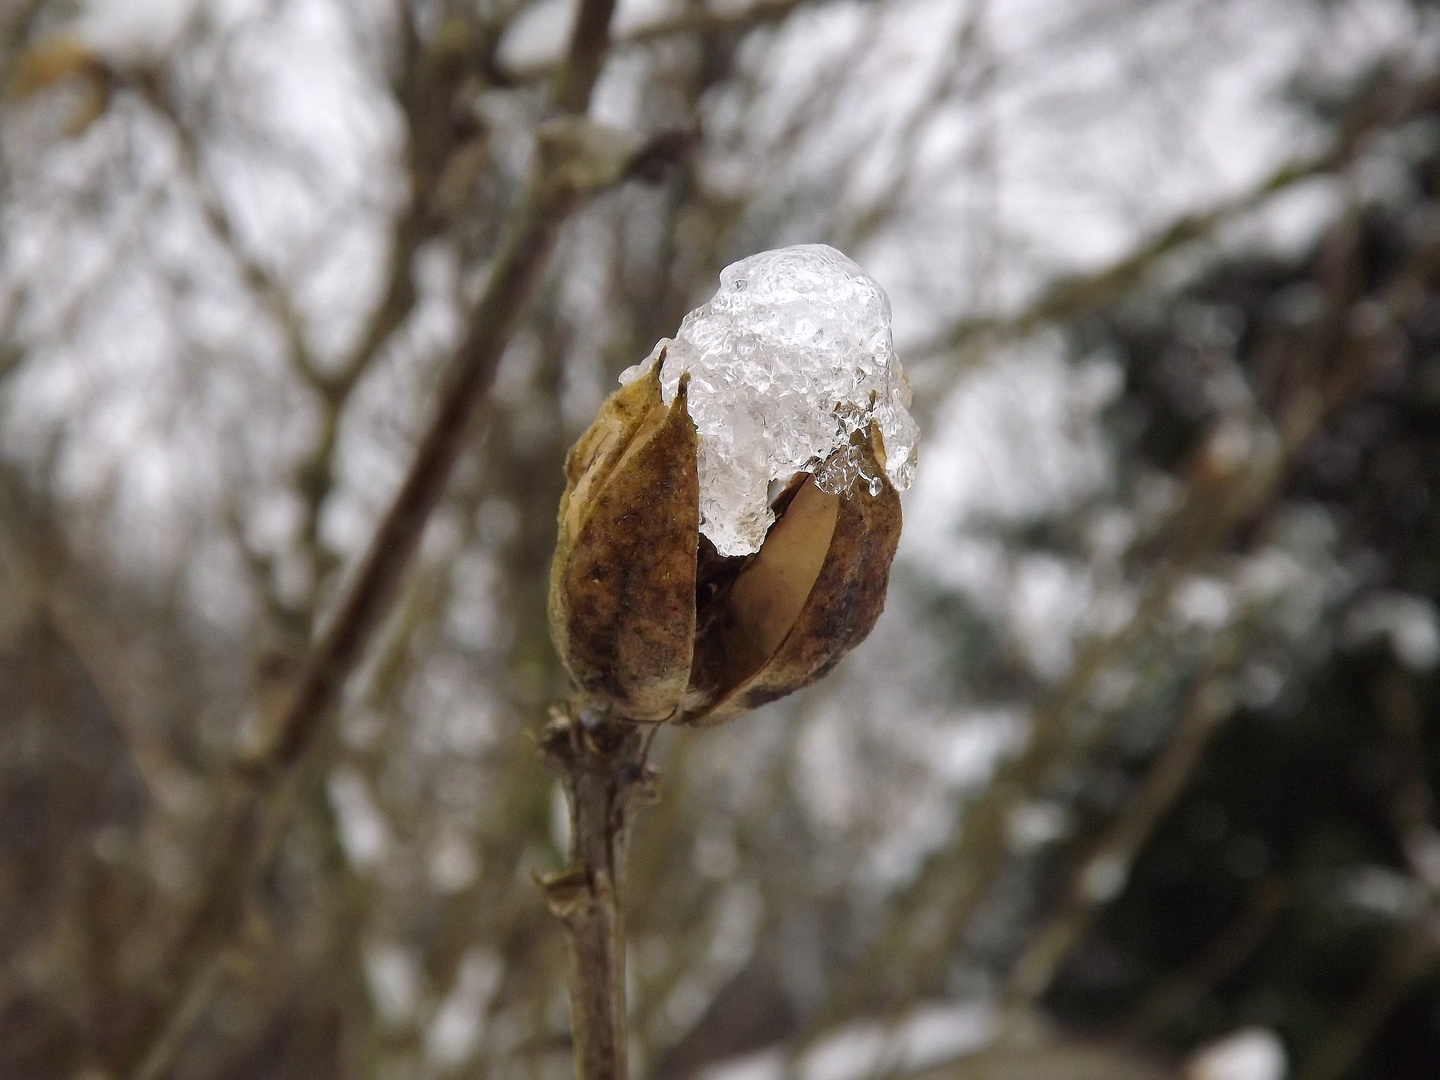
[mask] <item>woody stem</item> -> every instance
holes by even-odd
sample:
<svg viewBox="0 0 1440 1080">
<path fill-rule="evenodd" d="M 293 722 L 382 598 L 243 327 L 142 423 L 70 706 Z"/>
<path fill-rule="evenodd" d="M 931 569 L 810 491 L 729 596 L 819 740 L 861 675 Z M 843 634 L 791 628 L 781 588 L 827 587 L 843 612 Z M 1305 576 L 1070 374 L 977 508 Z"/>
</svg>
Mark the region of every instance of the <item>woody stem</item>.
<svg viewBox="0 0 1440 1080">
<path fill-rule="evenodd" d="M 541 880 L 541 888 L 552 911 L 566 928 L 569 954 L 572 1024 L 577 1080 L 629 1080 L 627 1057 L 627 1008 L 625 996 L 625 948 L 621 897 L 623 889 L 626 843 L 635 805 L 654 797 L 654 775 L 645 762 L 652 729 L 565 706 L 556 709 L 540 740 L 541 752 L 565 784 L 570 802 L 572 840 L 570 866 Z"/>
</svg>

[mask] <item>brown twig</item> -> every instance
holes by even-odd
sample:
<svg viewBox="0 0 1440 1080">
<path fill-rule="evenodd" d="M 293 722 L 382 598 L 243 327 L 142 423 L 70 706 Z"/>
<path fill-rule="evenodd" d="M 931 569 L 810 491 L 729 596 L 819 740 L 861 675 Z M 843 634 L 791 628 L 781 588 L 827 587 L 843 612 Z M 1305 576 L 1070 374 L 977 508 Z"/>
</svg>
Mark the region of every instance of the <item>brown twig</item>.
<svg viewBox="0 0 1440 1080">
<path fill-rule="evenodd" d="M 566 927 L 568 943 L 573 1037 L 577 1080 L 628 1080 L 624 929 L 622 903 L 626 843 L 635 805 L 654 798 L 655 776 L 645 763 L 654 728 L 603 717 L 567 706 L 557 708 L 539 743 L 544 758 L 565 784 L 571 807 L 571 866 L 539 882 L 552 911 Z"/>
<path fill-rule="evenodd" d="M 500 356 L 548 258 L 562 220 L 573 210 L 579 193 L 541 180 L 534 185 L 508 243 L 499 255 L 487 289 L 470 322 L 470 332 L 454 359 L 434 420 L 419 447 L 409 473 L 380 524 L 332 622 L 307 663 L 296 697 L 281 722 L 279 735 L 264 768 L 272 772 L 291 769 L 311 744 L 337 698 L 342 683 L 358 662 L 363 647 L 380 622 L 415 551 L 431 512 L 441 499 L 476 412 L 490 386 Z"/>
<path fill-rule="evenodd" d="M 293 766 L 309 745 L 337 699 L 340 686 L 358 661 L 362 648 L 378 625 L 414 553 L 430 515 L 442 497 L 474 417 L 489 390 L 502 353 L 546 265 L 561 225 L 586 197 L 626 175 L 623 170 L 585 188 L 575 178 L 588 174 L 581 161 L 542 152 L 508 235 L 494 262 L 488 285 L 469 322 L 469 332 L 452 361 L 439 407 L 402 487 L 382 521 L 334 619 L 307 664 L 295 700 L 283 719 L 268 767 L 284 769 Z M 553 96 L 555 110 L 580 115 L 587 107 L 608 43 L 608 25 L 616 0 L 586 0 L 579 13 L 566 62 L 556 79 Z"/>
<path fill-rule="evenodd" d="M 1440 890 L 1436 887 L 1433 853 L 1438 842 L 1431 816 L 1436 802 L 1424 769 L 1425 755 L 1421 740 L 1421 712 L 1410 677 L 1398 670 L 1381 676 L 1377 705 L 1393 748 L 1395 771 L 1390 813 L 1399 841 L 1426 902 L 1397 936 L 1383 960 L 1320 1045 L 1297 1069 L 1294 1080 L 1333 1080 L 1347 1072 L 1410 989 L 1440 963 Z"/>
<path fill-rule="evenodd" d="M 660 19 L 635 27 L 612 41 L 611 48 L 617 50 L 630 49 L 689 35 L 710 38 L 725 36 L 739 37 L 752 30 L 781 23 L 801 8 L 814 4 L 816 0 L 759 0 L 743 10 L 734 13 L 720 14 L 701 7 L 692 7 L 672 17 Z M 506 73 L 514 82 L 523 82 L 543 77 L 552 65 L 549 60 L 517 65 L 506 68 Z"/>
<path fill-rule="evenodd" d="M 441 499 L 505 347 L 547 263 L 561 225 L 586 198 L 627 175 L 625 169 L 594 169 L 584 158 L 584 147 L 557 147 L 541 152 L 494 264 L 487 286 L 468 323 L 468 333 L 452 360 L 433 419 L 400 490 L 382 520 L 335 613 L 305 663 L 294 695 L 277 724 L 274 740 L 234 789 L 216 847 L 215 873 L 177 945 L 166 991 L 133 1031 L 116 1071 L 135 1080 L 156 1080 L 167 1071 L 186 1031 L 215 986 L 215 976 L 237 939 L 252 888 L 287 820 L 304 763 L 326 730 L 347 679 L 382 620 L 413 557 L 430 516 Z M 608 40 L 608 19 L 614 0 L 585 0 L 562 76 L 556 78 L 554 112 L 581 114 L 587 106 Z M 592 9 L 605 12 L 605 33 L 598 32 Z"/>
<path fill-rule="evenodd" d="M 707 36 L 723 34 L 741 34 L 752 29 L 783 21 L 810 0 L 760 0 L 740 11 L 729 14 L 719 14 L 702 7 L 691 8 L 676 16 L 637 27 L 624 36 L 617 44 L 623 46 L 631 46 L 687 34 Z"/>
<path fill-rule="evenodd" d="M 1412 675 L 1393 669 L 1381 678 L 1376 703 L 1385 723 L 1386 735 L 1392 746 L 1394 777 L 1389 809 L 1392 823 L 1413 876 L 1434 902 L 1440 901 L 1440 867 L 1435 853 L 1440 850 L 1440 835 L 1434 820 L 1436 800 L 1425 771 L 1426 755 L 1422 739 L 1422 711 Z"/>
<path fill-rule="evenodd" d="M 1176 218 L 1112 264 L 1100 270 L 1055 279 L 1020 310 L 1009 314 L 980 314 L 961 319 L 934 338 L 911 347 L 907 354 L 920 360 L 952 354 L 993 338 L 1015 338 L 1050 323 L 1071 319 L 1101 309 L 1150 277 L 1162 260 L 1198 241 L 1212 238 L 1222 229 L 1265 205 L 1273 197 L 1307 180 L 1338 174 L 1359 158 L 1374 132 L 1397 126 L 1433 108 L 1440 93 L 1440 78 L 1428 77 L 1411 81 L 1398 77 L 1382 80 L 1351 110 L 1330 145 L 1312 156 L 1284 162 L 1249 189 L 1221 200 L 1207 209 Z"/>
<path fill-rule="evenodd" d="M 1394 942 L 1376 971 L 1361 989 L 1343 1016 L 1317 1048 L 1296 1070 L 1293 1080 L 1334 1080 L 1343 1075 L 1363 1052 L 1379 1028 L 1415 983 L 1434 968 L 1437 958 L 1437 916 L 1431 908 L 1420 915 Z"/>
<path fill-rule="evenodd" d="M 382 619 L 413 556 L 431 512 L 441 499 L 474 415 L 491 382 L 499 356 L 541 272 L 561 223 L 578 201 L 580 192 L 538 176 L 470 323 L 470 333 L 455 358 L 439 407 L 403 485 L 383 519 L 332 621 L 303 668 L 294 697 L 278 723 L 276 737 L 268 752 L 251 766 L 252 783 L 238 794 L 222 835 L 217 871 L 176 950 L 178 971 L 173 981 L 183 989 L 171 1000 L 134 1066 L 136 1080 L 152 1080 L 167 1069 L 175 1039 L 165 1034 L 193 1012 L 185 999 L 211 985 L 208 974 L 240 923 L 246 894 L 274 845 L 290 807 L 299 767 L 326 727 L 345 682 Z"/>
<path fill-rule="evenodd" d="M 1250 957 L 1266 938 L 1278 914 L 1283 910 L 1288 894 L 1284 881 L 1277 877 L 1267 877 L 1253 890 L 1236 920 L 1224 929 L 1193 963 L 1157 988 L 1140 1002 L 1133 1013 L 1114 1028 L 1111 1034 L 1113 1041 L 1127 1045 L 1144 1042 L 1199 1002 L 1210 989 L 1230 976 Z"/>
<path fill-rule="evenodd" d="M 1176 580 L 1218 549 L 1274 497 L 1297 456 L 1329 416 L 1363 390 L 1384 364 L 1383 340 L 1352 322 L 1335 324 L 1320 377 L 1302 365 L 1303 382 L 1276 404 L 1268 426 L 1275 445 L 1246 461 L 1215 470 L 1203 445 L 1195 460 L 1189 490 L 1165 531 L 1168 544 L 1132 621 L 1112 635 L 1094 638 L 1083 646 L 1069 676 L 1037 707 L 1028 743 L 1020 754 L 1003 764 L 983 794 L 967 807 L 951 841 L 929 858 L 914 881 L 895 901 L 841 992 L 835 995 L 791 1044 L 792 1059 L 828 1027 L 865 1008 L 895 1011 L 915 993 L 933 985 L 955 942 L 959 941 L 1009 859 L 1007 829 L 1011 808 L 1040 791 L 1066 750 L 1070 718 L 1088 695 L 1094 676 L 1162 611 Z M 1388 283 L 1369 297 L 1348 277 L 1329 282 L 1333 312 L 1348 312 L 1361 298 L 1373 301 L 1376 310 L 1395 322 L 1408 316 L 1425 292 L 1417 287 L 1440 263 L 1440 245 L 1428 245 L 1417 251 Z M 1432 101 L 1440 83 L 1428 79 L 1415 86 L 1401 86 L 1351 126 L 1325 163 L 1333 169 L 1345 165 L 1357 153 L 1365 132 L 1412 115 L 1417 103 Z M 1353 237 L 1337 237 L 1344 266 L 1352 255 Z M 1062 304 L 1052 318 L 1071 312 Z"/>
<path fill-rule="evenodd" d="M 1234 631 L 1226 637 L 1192 691 L 1185 709 L 1129 806 L 1076 870 L 1059 909 L 1031 940 L 1014 966 L 1005 993 L 1007 1008 L 1031 1007 L 1049 988 L 1062 963 L 1088 929 L 1100 907 L 1113 898 L 1152 831 L 1183 790 L 1211 736 L 1232 708 L 1231 697 L 1217 686 L 1217 679 L 1233 660 L 1238 643 Z"/>
</svg>

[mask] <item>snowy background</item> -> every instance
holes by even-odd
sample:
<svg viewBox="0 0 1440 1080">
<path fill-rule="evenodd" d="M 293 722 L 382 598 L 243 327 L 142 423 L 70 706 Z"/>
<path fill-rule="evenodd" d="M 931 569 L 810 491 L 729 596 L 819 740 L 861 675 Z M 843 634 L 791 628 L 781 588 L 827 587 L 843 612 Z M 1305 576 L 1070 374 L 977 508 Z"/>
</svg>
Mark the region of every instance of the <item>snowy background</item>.
<svg viewBox="0 0 1440 1080">
<path fill-rule="evenodd" d="M 711 293 L 723 264 L 783 243 L 830 242 L 887 290 L 923 436 L 887 610 L 872 637 L 823 684 L 712 733 L 664 732 L 656 745 L 666 793 L 637 836 L 631 966 L 637 1067 L 660 1076 L 826 1080 L 910 1074 L 1009 1051 L 1038 1055 L 1022 1074 L 1278 1080 L 1332 1025 L 1253 995 L 1145 1042 L 1046 1008 L 1053 969 L 1034 987 L 1016 976 L 1072 869 L 1093 906 L 1124 891 L 1135 850 L 1081 857 L 1141 785 L 1131 764 L 1158 755 L 1196 697 L 1228 711 L 1280 707 L 1332 651 L 1386 641 L 1401 670 L 1425 674 L 1440 660 L 1434 597 L 1372 575 L 1344 551 L 1346 526 L 1320 499 L 1294 496 L 1258 463 L 1298 456 L 1285 416 L 1243 356 L 1248 330 L 1224 304 L 1167 304 L 1225 260 L 1301 261 L 1359 206 L 1424 204 L 1407 173 L 1435 133 L 1383 115 L 1359 148 L 1335 154 L 1348 104 L 1381 78 L 1426 87 L 1440 63 L 1431 8 L 1399 0 L 830 0 L 799 4 L 622 0 L 589 117 L 641 140 L 682 131 L 689 149 L 658 176 L 605 191 L 567 222 L 545 278 L 502 360 L 490 402 L 399 601 L 357 675 L 266 897 L 274 926 L 184 1045 L 183 1075 L 328 1075 L 292 1046 L 318 1046 L 331 1009 L 341 1076 L 565 1075 L 563 957 L 528 877 L 558 864 L 566 842 L 563 801 L 524 738 L 560 688 L 542 610 L 562 455 L 627 368 Z M 117 1001 L 143 983 L 171 919 L 198 895 L 226 764 L 255 737 L 401 480 L 534 158 L 548 72 L 563 54 L 574 7 L 565 0 L 386 3 L 381 0 L 97 0 L 2 5 L 10 92 L 0 118 L 0 449 L 6 491 L 0 636 L 19 666 L 72 653 L 124 747 L 124 796 L 66 827 L 138 897 L 129 915 L 42 919 L 5 933 L 5 1001 L 44 999 L 84 1049 L 52 1057 L 101 1077 L 119 1036 L 101 1032 L 75 958 L 77 925 L 112 926 Z M 1183 467 L 1137 451 L 1125 420 L 1138 387 L 1130 356 L 1084 321 L 1124 305 L 1165 311 L 1204 449 Z M 1401 870 L 1356 857 L 1343 895 L 1398 927 L 1421 898 Z M 1191 552 L 1209 495 L 1253 467 L 1262 490 L 1243 535 Z M 956 882 L 982 861 L 986 812 L 1004 857 L 972 903 Z M 1244 881 L 1261 880 L 1275 861 L 1238 836 L 1225 855 Z M 17 703 L 5 752 L 17 763 L 64 753 L 32 747 Z M 82 905 L 70 870 L 50 906 Z"/>
</svg>

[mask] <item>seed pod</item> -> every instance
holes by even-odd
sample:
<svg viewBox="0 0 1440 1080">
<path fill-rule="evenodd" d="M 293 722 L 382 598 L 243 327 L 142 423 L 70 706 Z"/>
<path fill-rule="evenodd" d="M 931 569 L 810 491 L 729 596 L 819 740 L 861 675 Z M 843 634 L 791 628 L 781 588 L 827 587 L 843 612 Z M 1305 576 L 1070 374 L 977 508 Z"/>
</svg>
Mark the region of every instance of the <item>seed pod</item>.
<svg viewBox="0 0 1440 1080">
<path fill-rule="evenodd" d="M 722 557 L 699 532 L 698 437 L 687 410 L 687 382 L 683 378 L 672 404 L 664 406 L 659 386 L 664 352 L 651 369 L 612 395 L 569 456 L 551 584 L 550 624 L 556 648 L 587 704 L 619 719 L 709 726 L 783 696 L 819 679 L 871 631 L 882 609 L 901 526 L 900 499 L 881 466 L 885 451 L 876 427 L 855 450 L 863 477 L 841 494 L 823 491 L 810 474 L 799 474 L 772 505 L 776 518 L 757 554 Z"/>
<path fill-rule="evenodd" d="M 875 495 L 866 484 L 854 483 L 843 495 L 821 491 L 812 476 L 802 476 L 776 503 L 777 518 L 760 550 L 712 600 L 697 641 L 695 663 L 682 723 L 709 726 L 784 696 L 822 678 L 847 652 L 869 635 L 883 608 L 889 573 L 901 530 L 900 499 L 876 461 L 879 437 L 872 428 L 866 473 L 882 478 Z"/>
<path fill-rule="evenodd" d="M 688 413 L 685 384 L 668 407 L 661 401 L 658 361 L 650 372 L 613 393 L 567 460 L 567 488 L 561 500 L 557 549 L 553 565 L 549 611 L 552 636 L 560 656 L 579 689 L 592 704 L 625 719 L 654 722 L 670 718 L 678 708 L 689 679 L 695 634 L 695 579 L 699 524 L 696 432 Z"/>
</svg>

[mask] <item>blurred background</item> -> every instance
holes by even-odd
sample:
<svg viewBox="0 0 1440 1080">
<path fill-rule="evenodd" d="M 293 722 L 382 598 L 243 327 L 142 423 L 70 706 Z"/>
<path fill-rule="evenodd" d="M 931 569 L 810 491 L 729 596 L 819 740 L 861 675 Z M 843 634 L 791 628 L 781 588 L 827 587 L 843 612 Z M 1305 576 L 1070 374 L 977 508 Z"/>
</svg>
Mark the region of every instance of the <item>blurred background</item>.
<svg viewBox="0 0 1440 1080">
<path fill-rule="evenodd" d="M 769 246 L 824 240 L 856 258 L 888 291 L 924 437 L 886 612 L 873 636 L 824 683 L 712 732 L 663 730 L 654 747 L 664 793 L 637 825 L 627 897 L 635 1070 L 657 1080 L 1430 1078 L 1440 1074 L 1440 619 L 1440 10 L 1417 0 L 621 0 L 588 114 L 617 144 L 650 146 L 639 167 L 568 215 L 415 564 L 301 772 L 260 873 L 237 877 L 216 837 L 310 645 L 403 476 L 536 159 L 536 136 L 574 9 L 563 0 L 0 0 L 0 1075 L 8 1079 L 567 1077 L 571 1072 L 563 940 L 531 878 L 564 862 L 565 806 L 530 737 L 564 687 L 545 629 L 544 599 L 564 453 L 616 380 L 713 290 L 722 265 Z M 236 933 L 199 945 L 187 929 L 214 894 L 234 899 Z"/>
</svg>

